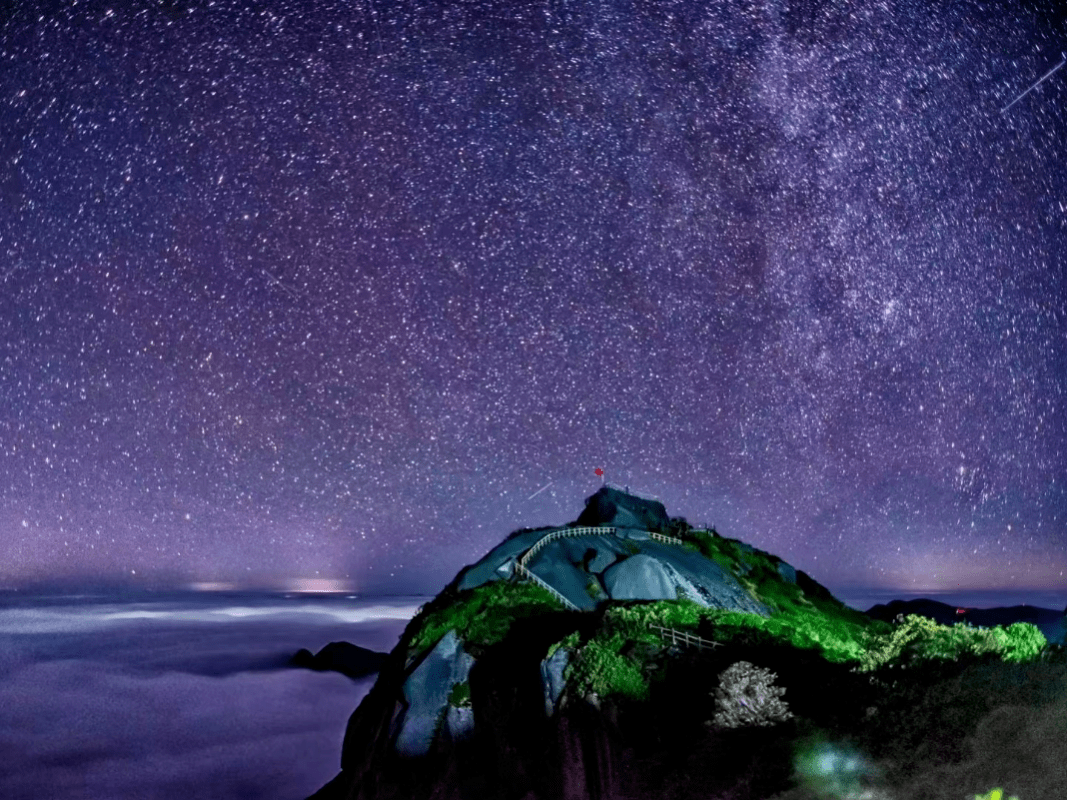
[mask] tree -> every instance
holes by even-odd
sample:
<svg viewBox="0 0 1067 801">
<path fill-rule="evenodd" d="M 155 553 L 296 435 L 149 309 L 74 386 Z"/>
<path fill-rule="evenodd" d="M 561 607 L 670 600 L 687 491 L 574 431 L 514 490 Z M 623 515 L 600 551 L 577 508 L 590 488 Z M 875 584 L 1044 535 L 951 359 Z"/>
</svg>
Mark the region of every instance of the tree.
<svg viewBox="0 0 1067 801">
<path fill-rule="evenodd" d="M 715 692 L 716 712 L 713 722 L 715 726 L 723 728 L 736 728 L 744 726 L 770 726 L 794 717 L 780 697 L 786 690 L 772 686 L 778 675 L 767 669 L 759 668 L 748 662 L 739 661 L 720 674 L 720 685 Z"/>
</svg>

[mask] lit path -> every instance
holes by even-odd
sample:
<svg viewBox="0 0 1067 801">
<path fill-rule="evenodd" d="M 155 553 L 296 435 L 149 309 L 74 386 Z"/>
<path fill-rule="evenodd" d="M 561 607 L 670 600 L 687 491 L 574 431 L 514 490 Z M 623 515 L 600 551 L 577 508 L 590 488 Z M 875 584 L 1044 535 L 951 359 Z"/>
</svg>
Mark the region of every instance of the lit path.
<svg viewBox="0 0 1067 801">
<path fill-rule="evenodd" d="M 577 527 L 560 529 L 550 532 L 537 540 L 516 562 L 516 570 L 524 577 L 528 578 L 544 588 L 566 607 L 579 612 L 580 608 L 562 593 L 527 567 L 527 562 L 549 543 L 567 537 L 596 536 L 617 536 L 617 527 L 601 526 L 599 527 Z M 666 543 L 682 545 L 683 541 L 679 539 L 653 532 L 647 532 L 650 539 Z"/>
</svg>

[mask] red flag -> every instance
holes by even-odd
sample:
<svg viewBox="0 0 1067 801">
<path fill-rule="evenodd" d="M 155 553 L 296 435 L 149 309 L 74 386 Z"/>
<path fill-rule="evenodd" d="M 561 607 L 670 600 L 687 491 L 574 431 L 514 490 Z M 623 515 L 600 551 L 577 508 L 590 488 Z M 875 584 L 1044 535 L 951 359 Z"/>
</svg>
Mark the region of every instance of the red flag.
<svg viewBox="0 0 1067 801">
<path fill-rule="evenodd" d="M 600 468 L 599 467 L 594 470 L 594 472 L 598 477 L 604 475 L 604 471 Z"/>
</svg>

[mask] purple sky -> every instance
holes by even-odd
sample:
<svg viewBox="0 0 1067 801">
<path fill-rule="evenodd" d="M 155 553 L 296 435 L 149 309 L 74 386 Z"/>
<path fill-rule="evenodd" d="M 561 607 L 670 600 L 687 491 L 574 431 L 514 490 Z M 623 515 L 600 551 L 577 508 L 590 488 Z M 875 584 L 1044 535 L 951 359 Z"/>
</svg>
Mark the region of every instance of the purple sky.
<svg viewBox="0 0 1067 801">
<path fill-rule="evenodd" d="M 1067 589 L 1067 70 L 1059 71 L 1003 114 L 1001 110 L 1065 57 L 1067 22 L 1036 3 L 903 3 L 511 2 L 131 1 L 119 3 L 19 2 L 0 19 L 0 587 L 46 580 L 152 583 L 230 582 L 280 586 L 311 578 L 368 592 L 434 591 L 515 528 L 573 521 L 604 469 L 608 480 L 656 494 L 677 514 L 777 554 L 830 587 Z"/>
</svg>

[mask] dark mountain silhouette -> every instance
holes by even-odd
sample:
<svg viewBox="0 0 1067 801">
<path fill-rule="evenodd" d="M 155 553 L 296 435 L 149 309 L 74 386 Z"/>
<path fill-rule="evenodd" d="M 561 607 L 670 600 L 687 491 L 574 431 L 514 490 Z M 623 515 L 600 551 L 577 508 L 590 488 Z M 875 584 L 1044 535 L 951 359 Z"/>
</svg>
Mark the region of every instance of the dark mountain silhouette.
<svg viewBox="0 0 1067 801">
<path fill-rule="evenodd" d="M 942 625 L 951 626 L 962 622 L 981 627 L 1008 626 L 1017 622 L 1031 623 L 1039 628 L 1050 643 L 1067 644 L 1067 608 L 1063 612 L 1026 605 L 983 609 L 979 608 L 963 608 L 933 600 L 923 598 L 910 600 L 897 600 L 871 607 L 865 613 L 873 619 L 891 623 L 899 615 L 917 614 L 933 620 Z"/>
<path fill-rule="evenodd" d="M 301 649 L 293 656 L 290 663 L 294 666 L 320 671 L 336 671 L 354 679 L 362 678 L 378 671 L 387 658 L 387 654 L 374 651 L 342 641 L 329 643 L 316 654 L 312 654 L 308 649 Z"/>
</svg>

